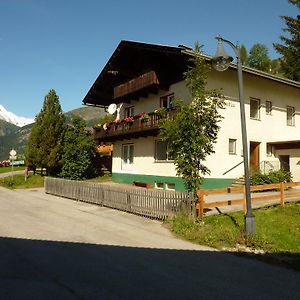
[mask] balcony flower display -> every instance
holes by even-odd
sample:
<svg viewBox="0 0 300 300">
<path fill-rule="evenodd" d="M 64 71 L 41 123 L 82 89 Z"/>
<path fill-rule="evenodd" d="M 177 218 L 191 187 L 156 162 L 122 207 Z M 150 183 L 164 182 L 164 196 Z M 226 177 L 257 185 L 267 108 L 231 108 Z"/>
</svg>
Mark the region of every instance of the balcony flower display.
<svg viewBox="0 0 300 300">
<path fill-rule="evenodd" d="M 166 108 L 162 107 L 157 109 L 154 111 L 154 114 L 160 117 L 161 118 L 165 118 L 167 113 L 167 112 Z"/>
<path fill-rule="evenodd" d="M 94 129 L 99 130 L 103 128 L 103 125 L 100 123 L 96 124 L 93 126 Z"/>
<path fill-rule="evenodd" d="M 134 118 L 131 116 L 124 118 L 123 121 L 128 124 L 132 124 L 134 122 Z"/>
<path fill-rule="evenodd" d="M 115 119 L 113 122 L 113 123 L 118 124 L 122 123 L 121 122 L 121 119 Z"/>
<path fill-rule="evenodd" d="M 149 115 L 144 112 L 142 112 L 141 114 L 140 112 L 139 119 L 144 122 L 148 121 L 150 117 L 149 116 Z"/>
</svg>

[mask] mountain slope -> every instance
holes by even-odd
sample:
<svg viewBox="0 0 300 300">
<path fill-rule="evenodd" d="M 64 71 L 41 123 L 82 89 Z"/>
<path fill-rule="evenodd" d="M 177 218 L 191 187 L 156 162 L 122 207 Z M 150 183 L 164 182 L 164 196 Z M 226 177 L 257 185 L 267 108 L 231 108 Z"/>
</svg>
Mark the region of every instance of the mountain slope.
<svg viewBox="0 0 300 300">
<path fill-rule="evenodd" d="M 17 154 L 24 154 L 25 149 L 29 138 L 30 132 L 34 124 L 29 124 L 20 128 L 20 127 L 14 125 L 0 119 L 0 160 L 8 159 L 9 155 L 9 151 L 13 148 L 17 151 Z M 86 120 L 88 128 L 94 124 L 99 121 L 100 117 L 105 114 L 104 110 L 96 107 L 81 107 L 79 108 L 65 113 L 67 123 L 71 123 L 72 118 L 73 114 L 79 116 Z"/>
<path fill-rule="evenodd" d="M 19 127 L 15 125 L 1 119 L 0 120 L 0 136 L 3 136 L 11 134 L 18 130 Z"/>
<path fill-rule="evenodd" d="M 34 122 L 34 120 L 29 118 L 21 117 L 18 116 L 13 113 L 8 111 L 0 104 L 0 119 L 15 125 L 19 127 L 21 127 Z"/>
<path fill-rule="evenodd" d="M 67 123 L 71 123 L 72 115 L 80 116 L 82 118 L 86 121 L 88 127 L 90 127 L 99 121 L 100 118 L 105 115 L 105 113 L 104 109 L 96 107 L 88 106 L 85 106 L 78 108 L 65 113 Z"/>
</svg>

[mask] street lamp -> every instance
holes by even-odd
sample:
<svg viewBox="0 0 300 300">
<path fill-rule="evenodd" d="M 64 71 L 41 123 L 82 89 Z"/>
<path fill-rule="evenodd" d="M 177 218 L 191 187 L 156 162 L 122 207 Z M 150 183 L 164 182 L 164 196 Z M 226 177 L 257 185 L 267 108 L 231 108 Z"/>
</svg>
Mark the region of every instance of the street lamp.
<svg viewBox="0 0 300 300">
<path fill-rule="evenodd" d="M 247 210 L 244 218 L 245 226 L 245 234 L 248 235 L 255 234 L 256 232 L 255 220 L 252 211 L 251 203 L 250 182 L 248 151 L 247 133 L 246 128 L 245 110 L 245 106 L 243 92 L 243 76 L 242 72 L 241 51 L 241 47 L 238 45 L 235 46 L 233 43 L 223 38 L 219 35 L 216 39 L 218 40 L 218 46 L 216 54 L 212 59 L 212 64 L 214 68 L 218 71 L 223 71 L 227 70 L 230 64 L 233 60 L 233 57 L 230 57 L 225 51 L 223 46 L 223 42 L 224 42 L 230 45 L 234 51 L 237 59 L 238 85 L 239 91 L 240 111 L 243 152 L 244 164 L 245 183 L 246 205 Z"/>
</svg>

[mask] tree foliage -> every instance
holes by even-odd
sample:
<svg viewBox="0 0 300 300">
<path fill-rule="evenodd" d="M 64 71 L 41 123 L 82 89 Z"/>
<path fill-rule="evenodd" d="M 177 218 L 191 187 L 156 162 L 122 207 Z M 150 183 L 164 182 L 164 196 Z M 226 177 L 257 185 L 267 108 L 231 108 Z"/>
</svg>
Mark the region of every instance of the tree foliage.
<svg viewBox="0 0 300 300">
<path fill-rule="evenodd" d="M 248 65 L 251 67 L 262 71 L 269 72 L 270 68 L 270 59 L 268 53 L 268 48 L 264 45 L 259 43 L 255 43 L 252 47 L 249 52 L 248 61 Z"/>
<path fill-rule="evenodd" d="M 62 143 L 65 125 L 65 119 L 60 105 L 59 98 L 54 89 L 51 89 L 44 99 L 43 106 L 40 112 L 35 119 L 35 123 L 31 131 L 28 144 L 27 146 L 26 155 L 27 164 L 32 166 L 46 168 L 48 176 L 57 174 L 61 165 Z"/>
<path fill-rule="evenodd" d="M 247 65 L 248 63 L 248 55 L 246 47 L 243 45 L 241 47 L 241 61 L 243 65 Z"/>
<path fill-rule="evenodd" d="M 203 175 L 209 174 L 210 170 L 204 164 L 206 157 L 214 152 L 214 147 L 219 129 L 218 123 L 222 118 L 218 110 L 223 107 L 223 97 L 218 91 L 214 90 L 209 91 L 205 88 L 209 71 L 209 66 L 200 55 L 200 48 L 196 47 L 194 58 L 192 60 L 192 65 L 185 74 L 186 82 L 191 94 L 191 102 L 177 101 L 176 105 L 177 111 L 175 119 L 165 119 L 161 125 L 160 136 L 168 145 L 168 154 L 173 158 L 178 176 L 181 176 L 185 183 L 187 190 L 192 191 L 199 189 L 203 180 Z"/>
<path fill-rule="evenodd" d="M 70 179 L 79 180 L 89 178 L 95 176 L 96 171 L 93 165 L 93 161 L 95 154 L 95 150 L 96 146 L 93 138 L 91 133 L 85 130 L 85 121 L 78 116 L 74 116 L 72 121 L 72 125 L 67 128 L 64 138 L 63 147 L 63 157 L 62 155 L 63 163 L 62 170 L 60 174 L 61 177 Z"/>
<path fill-rule="evenodd" d="M 281 35 L 280 38 L 283 43 L 281 44 L 277 43 L 272 45 L 278 52 L 283 55 L 281 65 L 282 70 L 287 78 L 300 82 L 300 15 L 298 14 L 295 18 L 287 16 L 283 16 L 281 17 L 284 21 L 287 27 L 282 30 L 289 35 L 285 36 Z M 299 13 L 300 7 L 300 0 L 288 0 L 289 2 L 297 7 Z"/>
</svg>

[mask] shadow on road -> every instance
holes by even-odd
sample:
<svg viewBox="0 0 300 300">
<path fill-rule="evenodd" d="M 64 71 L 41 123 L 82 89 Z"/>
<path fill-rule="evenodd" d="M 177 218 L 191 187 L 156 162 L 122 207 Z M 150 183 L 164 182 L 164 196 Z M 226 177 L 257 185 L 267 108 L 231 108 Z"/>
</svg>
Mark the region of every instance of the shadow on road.
<svg viewBox="0 0 300 300">
<path fill-rule="evenodd" d="M 0 241 L 0 299 L 7 299 L 242 299 L 300 299 L 300 273 L 248 259 L 214 251 L 193 251 L 162 249 L 141 248 L 49 241 L 19 239 L 2 237 Z"/>
</svg>

